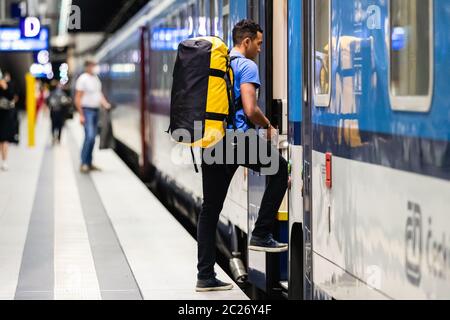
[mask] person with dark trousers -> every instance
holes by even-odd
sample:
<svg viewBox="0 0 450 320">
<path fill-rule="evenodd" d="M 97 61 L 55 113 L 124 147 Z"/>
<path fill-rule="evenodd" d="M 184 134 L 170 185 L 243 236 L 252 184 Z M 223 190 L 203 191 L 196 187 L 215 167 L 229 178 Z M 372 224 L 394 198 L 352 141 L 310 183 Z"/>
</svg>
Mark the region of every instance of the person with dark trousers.
<svg viewBox="0 0 450 320">
<path fill-rule="evenodd" d="M 231 182 L 235 173 L 241 165 L 254 171 L 262 173 L 263 169 L 273 164 L 268 164 L 260 158 L 260 150 L 264 147 L 270 154 L 270 158 L 272 162 L 278 161 L 278 169 L 275 174 L 270 175 L 267 189 L 264 195 L 256 224 L 251 237 L 249 249 L 262 252 L 278 253 L 288 251 L 288 245 L 277 242 L 272 235 L 277 213 L 284 198 L 288 185 L 288 163 L 272 145 L 270 141 L 276 135 L 276 131 L 257 104 L 257 91 L 261 85 L 258 66 L 254 61 L 260 52 L 263 41 L 263 31 L 257 23 L 249 20 L 243 20 L 236 25 L 233 31 L 234 47 L 230 54 L 234 78 L 235 117 L 228 127 L 228 133 L 254 133 L 256 137 L 253 144 L 245 140 L 224 139 L 215 150 L 223 147 L 224 162 L 210 164 L 206 163 L 204 155 L 209 152 L 213 154 L 217 151 L 204 150 L 202 159 L 203 189 L 204 198 L 201 212 L 198 223 L 198 273 L 197 292 L 220 291 L 231 290 L 233 285 L 217 280 L 214 268 L 216 261 L 216 231 L 219 218 Z M 226 154 L 231 149 L 233 153 L 233 158 L 237 159 L 239 150 L 245 150 L 246 163 L 228 163 Z M 257 126 L 267 130 L 267 140 L 260 137 L 255 129 Z M 254 162 L 247 161 L 256 153 L 258 161 Z M 241 148 L 240 143 L 244 143 L 244 149 Z"/>
<path fill-rule="evenodd" d="M 19 136 L 19 123 L 18 106 L 20 99 L 18 89 L 16 84 L 12 77 L 11 73 L 7 70 L 4 74 L 4 79 L 7 83 L 10 91 L 13 95 L 12 106 L 15 107 L 10 110 L 11 122 L 11 137 L 9 142 L 15 144 L 19 144 L 20 137 Z"/>
<path fill-rule="evenodd" d="M 15 106 L 16 100 L 13 89 L 11 84 L 11 80 L 9 74 L 3 75 L 0 70 L 0 152 L 1 156 L 0 161 L 0 171 L 8 171 L 9 168 L 7 163 L 9 142 L 12 140 L 14 134 L 13 131 L 13 122 L 12 113 Z"/>
<path fill-rule="evenodd" d="M 51 121 L 52 123 L 52 132 L 53 144 L 60 144 L 61 140 L 62 133 L 66 118 L 68 109 L 71 103 L 71 99 L 67 95 L 63 89 L 64 85 L 56 80 L 52 82 L 50 87 L 51 91 L 48 99 L 47 104 L 50 110 Z"/>
</svg>

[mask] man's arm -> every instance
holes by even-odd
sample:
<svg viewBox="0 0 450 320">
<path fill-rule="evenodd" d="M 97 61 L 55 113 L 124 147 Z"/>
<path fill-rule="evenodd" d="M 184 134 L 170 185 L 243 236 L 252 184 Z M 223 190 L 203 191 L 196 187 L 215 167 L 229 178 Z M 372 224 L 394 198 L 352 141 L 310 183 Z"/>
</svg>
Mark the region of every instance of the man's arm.
<svg viewBox="0 0 450 320">
<path fill-rule="evenodd" d="M 4 90 L 7 90 L 8 89 L 8 85 L 6 81 L 4 80 L 0 80 L 0 88 Z"/>
<path fill-rule="evenodd" d="M 249 120 L 254 124 L 264 128 L 268 128 L 268 139 L 271 139 L 272 135 L 272 127 L 268 118 L 264 114 L 257 104 L 257 99 L 256 88 L 254 84 L 250 83 L 245 83 L 241 85 L 241 97 L 243 105 L 244 111 Z"/>
<path fill-rule="evenodd" d="M 82 91 L 77 90 L 75 96 L 75 106 L 80 116 L 80 121 L 83 126 L 85 122 L 85 120 L 84 114 L 81 103 L 84 92 Z"/>
<path fill-rule="evenodd" d="M 107 110 L 111 109 L 111 105 L 106 98 L 102 92 L 102 96 L 101 103 L 104 109 L 105 108 Z"/>
</svg>

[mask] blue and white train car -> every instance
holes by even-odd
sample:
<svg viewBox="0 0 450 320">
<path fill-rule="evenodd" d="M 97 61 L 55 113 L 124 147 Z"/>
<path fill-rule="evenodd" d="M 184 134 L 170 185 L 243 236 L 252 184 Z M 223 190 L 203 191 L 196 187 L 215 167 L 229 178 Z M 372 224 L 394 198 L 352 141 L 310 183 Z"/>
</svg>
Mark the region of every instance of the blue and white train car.
<svg viewBox="0 0 450 320">
<path fill-rule="evenodd" d="M 265 44 L 258 62 L 263 84 L 259 93 L 259 105 L 280 129 L 280 149 L 290 162 L 292 186 L 278 215 L 277 237 L 290 242 L 289 254 L 276 256 L 247 252 L 247 241 L 260 205 L 266 178 L 243 169 L 238 172 L 230 188 L 221 219 L 219 247 L 241 259 L 248 274 L 248 282 L 270 296 L 283 292 L 292 299 L 332 298 L 337 299 L 412 299 L 450 298 L 450 219 L 448 207 L 450 203 L 450 90 L 450 37 L 449 32 L 450 2 L 442 0 L 165 0 L 151 2 L 98 52 L 107 95 L 117 106 L 113 116 L 113 125 L 116 138 L 134 156 L 144 178 L 150 177 L 169 203 L 180 210 L 195 224 L 202 196 L 201 176 L 193 170 L 190 151 L 175 147 L 165 132 L 168 128 L 172 74 L 178 43 L 186 38 L 205 35 L 218 35 L 231 44 L 231 31 L 235 23 L 244 18 L 254 19 L 263 26 Z"/>
<path fill-rule="evenodd" d="M 450 92 L 449 88 L 450 64 L 450 2 L 443 0 L 384 0 L 376 1 L 316 0 L 290 3 L 291 26 L 300 26 L 298 15 L 303 10 L 304 41 L 303 48 L 291 38 L 290 67 L 290 84 L 297 87 L 291 91 L 290 107 L 294 133 L 291 137 L 291 150 L 299 150 L 294 158 L 304 152 L 304 159 L 293 165 L 297 171 L 302 162 L 303 178 L 295 180 L 294 185 L 303 184 L 304 205 L 302 222 L 304 257 L 304 298 L 373 299 L 448 299 L 450 295 L 450 180 Z M 304 62 L 305 94 L 301 97 L 297 69 Z M 298 190 L 291 192 L 292 198 L 299 197 Z"/>
</svg>

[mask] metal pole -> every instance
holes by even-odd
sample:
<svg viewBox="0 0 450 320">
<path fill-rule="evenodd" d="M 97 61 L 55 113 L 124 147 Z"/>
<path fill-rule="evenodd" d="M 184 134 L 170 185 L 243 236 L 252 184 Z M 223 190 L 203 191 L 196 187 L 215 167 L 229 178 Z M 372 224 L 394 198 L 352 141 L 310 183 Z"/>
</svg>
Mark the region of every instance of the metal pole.
<svg viewBox="0 0 450 320">
<path fill-rule="evenodd" d="M 27 16 L 39 16 L 38 3 L 38 1 L 34 0 L 28 0 L 27 3 Z"/>
<path fill-rule="evenodd" d="M 36 93 L 35 95 L 36 82 L 35 78 L 28 72 L 26 75 L 26 109 L 27 113 L 28 133 L 28 146 L 31 148 L 35 147 L 35 135 L 36 113 Z"/>
</svg>

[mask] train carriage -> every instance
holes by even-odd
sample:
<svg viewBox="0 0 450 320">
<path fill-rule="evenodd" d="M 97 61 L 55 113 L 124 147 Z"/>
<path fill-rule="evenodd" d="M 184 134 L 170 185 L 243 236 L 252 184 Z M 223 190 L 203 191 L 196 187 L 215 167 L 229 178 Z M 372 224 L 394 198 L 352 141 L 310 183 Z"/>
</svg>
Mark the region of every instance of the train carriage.
<svg viewBox="0 0 450 320">
<path fill-rule="evenodd" d="M 290 162 L 292 185 L 278 214 L 277 234 L 291 245 L 288 255 L 269 255 L 247 251 L 247 241 L 257 215 L 267 177 L 242 169 L 234 176 L 220 222 L 220 247 L 234 263 L 235 276 L 244 281 L 243 273 L 248 273 L 248 283 L 271 297 L 283 294 L 292 299 L 360 299 L 449 298 L 450 244 L 448 205 L 450 196 L 450 94 L 448 79 L 450 72 L 450 37 L 447 31 L 450 18 L 450 2 L 443 0 L 191 0 L 164 0 L 150 2 L 140 13 L 102 47 L 97 54 L 107 95 L 117 106 L 113 114 L 113 124 L 116 140 L 132 155 L 137 169 L 166 195 L 166 200 L 195 224 L 202 198 L 201 176 L 193 171 L 190 151 L 173 145 L 168 134 L 172 74 L 178 43 L 189 37 L 215 35 L 223 38 L 231 47 L 231 29 L 240 19 L 251 18 L 260 23 L 265 31 L 263 51 L 258 61 L 263 85 L 259 91 L 259 105 L 280 131 L 280 150 Z"/>
<path fill-rule="evenodd" d="M 419 1 L 335 1 L 319 0 L 307 6 L 310 13 L 311 47 L 306 57 L 311 68 L 306 73 L 310 84 L 303 125 L 311 128 L 302 144 L 309 149 L 304 162 L 310 165 L 309 191 L 306 195 L 311 204 L 308 209 L 310 238 L 308 245 L 312 274 L 306 283 L 316 289 L 311 293 L 334 298 L 443 299 L 449 296 L 448 267 L 448 231 L 449 221 L 447 195 L 450 191 L 449 176 L 449 154 L 450 120 L 447 84 L 444 79 L 449 75 L 448 35 L 446 31 L 450 2 L 437 0 Z"/>
</svg>

